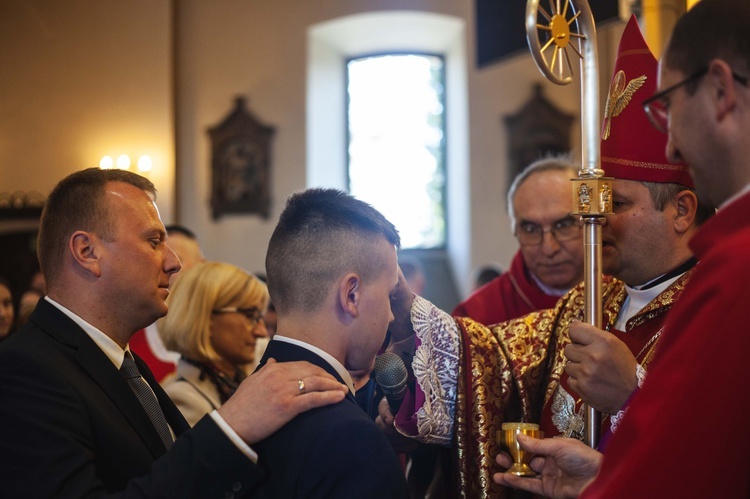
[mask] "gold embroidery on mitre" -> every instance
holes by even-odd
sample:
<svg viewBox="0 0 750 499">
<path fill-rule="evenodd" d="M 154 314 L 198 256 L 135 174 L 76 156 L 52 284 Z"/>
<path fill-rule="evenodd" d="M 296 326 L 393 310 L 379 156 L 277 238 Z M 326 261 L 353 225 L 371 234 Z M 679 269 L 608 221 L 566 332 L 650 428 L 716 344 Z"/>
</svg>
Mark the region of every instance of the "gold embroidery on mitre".
<svg viewBox="0 0 750 499">
<path fill-rule="evenodd" d="M 661 170 L 676 171 L 687 171 L 687 167 L 685 165 L 675 164 L 661 163 L 647 162 L 632 160 L 602 156 L 601 161 L 604 163 L 610 163 L 614 164 L 638 167 Z"/>
<path fill-rule="evenodd" d="M 616 73 L 611 84 L 605 108 L 605 122 L 606 126 L 603 135 L 603 140 L 607 140 L 610 135 L 611 120 L 619 115 L 627 106 L 635 93 L 645 82 L 647 77 L 643 75 L 633 79 L 626 84 L 627 77 L 622 69 Z"/>
</svg>

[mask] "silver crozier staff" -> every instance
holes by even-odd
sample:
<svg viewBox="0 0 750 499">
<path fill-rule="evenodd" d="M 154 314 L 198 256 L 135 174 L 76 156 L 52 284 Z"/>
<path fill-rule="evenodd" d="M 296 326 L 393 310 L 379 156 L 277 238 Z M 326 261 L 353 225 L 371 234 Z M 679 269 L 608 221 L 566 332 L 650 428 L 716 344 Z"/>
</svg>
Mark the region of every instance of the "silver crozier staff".
<svg viewBox="0 0 750 499">
<path fill-rule="evenodd" d="M 584 231 L 585 295 L 585 322 L 602 329 L 601 232 L 607 214 L 612 212 L 612 179 L 604 176 L 604 172 L 600 167 L 600 133 L 597 42 L 595 24 L 587 0 L 548 0 L 546 7 L 540 4 L 540 0 L 527 0 L 526 23 L 527 37 L 531 52 L 537 65 L 546 78 L 559 85 L 570 84 L 575 73 L 571 59 L 579 58 L 581 84 L 581 112 L 582 166 L 578 178 L 572 179 L 573 203 L 572 213 L 581 216 Z M 588 405 L 584 405 L 584 443 L 596 448 L 601 430 L 600 414 Z"/>
</svg>

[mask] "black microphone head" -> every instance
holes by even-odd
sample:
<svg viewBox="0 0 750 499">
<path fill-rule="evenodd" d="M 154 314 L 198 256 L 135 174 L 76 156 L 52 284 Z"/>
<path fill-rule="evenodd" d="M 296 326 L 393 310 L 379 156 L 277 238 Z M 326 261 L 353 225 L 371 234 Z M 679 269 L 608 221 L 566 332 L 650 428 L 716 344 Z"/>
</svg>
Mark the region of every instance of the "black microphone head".
<svg viewBox="0 0 750 499">
<path fill-rule="evenodd" d="M 408 377 L 408 373 L 405 365 L 401 357 L 391 352 L 386 352 L 376 357 L 373 371 L 376 382 L 379 384 L 386 394 L 390 393 L 395 394 L 404 391 L 406 388 Z"/>
</svg>

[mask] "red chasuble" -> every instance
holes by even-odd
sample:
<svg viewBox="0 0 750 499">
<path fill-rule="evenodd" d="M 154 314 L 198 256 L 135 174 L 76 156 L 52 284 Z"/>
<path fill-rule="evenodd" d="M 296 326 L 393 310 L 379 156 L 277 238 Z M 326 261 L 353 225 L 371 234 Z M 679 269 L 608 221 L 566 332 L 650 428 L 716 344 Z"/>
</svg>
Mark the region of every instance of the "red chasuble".
<svg viewBox="0 0 750 499">
<path fill-rule="evenodd" d="M 583 494 L 584 498 L 750 497 L 750 428 L 748 414 L 750 387 L 747 378 L 750 350 L 750 331 L 747 325 L 747 315 L 750 308 L 750 217 L 750 193 L 721 209 L 691 240 L 690 245 L 700 261 L 685 292 L 671 314 L 660 342 L 660 346 L 642 389 L 634 395 L 627 413 L 610 442 L 598 478 Z"/>
<path fill-rule="evenodd" d="M 514 257 L 509 271 L 503 274 L 477 290 L 463 302 L 454 309 L 451 315 L 458 317 L 469 317 L 482 324 L 489 325 L 500 323 L 536 311 L 554 307 L 560 297 L 546 294 L 531 278 L 519 250 Z"/>
</svg>

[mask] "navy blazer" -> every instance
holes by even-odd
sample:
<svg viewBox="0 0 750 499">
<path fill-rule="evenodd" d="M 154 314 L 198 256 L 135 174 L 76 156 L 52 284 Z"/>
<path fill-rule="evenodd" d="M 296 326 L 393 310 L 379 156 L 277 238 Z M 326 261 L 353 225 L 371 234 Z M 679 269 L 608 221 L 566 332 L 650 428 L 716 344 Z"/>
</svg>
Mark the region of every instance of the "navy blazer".
<svg viewBox="0 0 750 499">
<path fill-rule="evenodd" d="M 99 497 L 111 494 L 126 497 L 223 497 L 227 495 L 241 496 L 264 475 L 229 439 L 208 415 L 192 430 L 143 362 L 135 357 L 142 374 L 154 391 L 170 426 L 179 437 L 167 453 L 149 418 L 125 379 L 107 356 L 77 324 L 43 298 L 33 313 L 29 323 L 0 344 L 0 492 L 3 497 Z"/>
<path fill-rule="evenodd" d="M 396 456 L 384 435 L 349 393 L 342 402 L 308 411 L 299 415 L 270 437 L 252 446 L 259 454 L 259 465 L 268 473 L 268 477 L 256 492 L 257 497 L 293 498 L 366 499 L 408 498 L 409 495 L 403 471 Z M 319 356 L 308 350 L 283 341 L 271 341 L 260 363 L 262 367 L 271 356 L 278 362 L 307 361 L 324 369 L 343 383 L 342 379 L 332 366 Z"/>
</svg>

